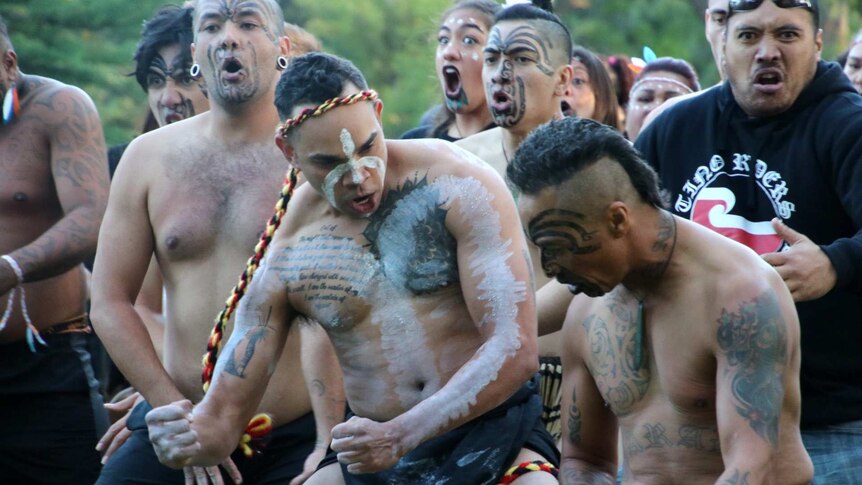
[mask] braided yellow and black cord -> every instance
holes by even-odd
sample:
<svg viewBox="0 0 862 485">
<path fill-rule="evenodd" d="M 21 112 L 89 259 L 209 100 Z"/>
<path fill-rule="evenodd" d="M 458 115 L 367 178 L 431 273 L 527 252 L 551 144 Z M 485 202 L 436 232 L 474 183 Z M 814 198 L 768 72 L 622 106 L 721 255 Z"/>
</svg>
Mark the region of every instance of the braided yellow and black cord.
<svg viewBox="0 0 862 485">
<path fill-rule="evenodd" d="M 209 390 L 218 356 L 223 343 L 224 328 L 237 307 L 274 236 L 276 231 L 280 225 L 297 182 L 298 169 L 291 168 L 286 177 L 274 213 L 267 223 L 266 228 L 257 244 L 253 255 L 249 258 L 246 267 L 225 303 L 225 307 L 216 318 L 214 327 L 208 340 L 207 351 L 203 358 L 203 366 L 202 381 L 204 394 Z M 254 451 L 251 445 L 256 440 L 264 437 L 272 430 L 272 422 L 270 416 L 262 413 L 254 417 L 247 427 L 239 445 L 247 457 L 253 456 Z"/>
<path fill-rule="evenodd" d="M 244 295 L 270 244 L 274 235 L 281 223 L 297 183 L 298 170 L 292 167 L 287 175 L 273 215 L 268 222 L 265 230 L 255 248 L 254 254 L 249 258 L 246 267 L 225 303 L 225 307 L 216 318 L 214 327 L 208 340 L 207 351 L 203 357 L 202 383 L 204 394 L 209 390 L 218 356 L 223 343 L 224 328 Z M 350 105 L 362 101 L 372 101 L 377 99 L 377 93 L 372 90 L 366 90 L 347 96 L 329 99 L 317 107 L 304 109 L 297 118 L 289 118 L 277 128 L 280 137 L 286 137 L 288 131 L 311 117 L 319 116 L 336 107 Z M 270 415 L 258 414 L 251 420 L 242 437 L 239 446 L 247 457 L 254 456 L 254 444 L 268 435 L 272 428 L 272 421 Z"/>
</svg>

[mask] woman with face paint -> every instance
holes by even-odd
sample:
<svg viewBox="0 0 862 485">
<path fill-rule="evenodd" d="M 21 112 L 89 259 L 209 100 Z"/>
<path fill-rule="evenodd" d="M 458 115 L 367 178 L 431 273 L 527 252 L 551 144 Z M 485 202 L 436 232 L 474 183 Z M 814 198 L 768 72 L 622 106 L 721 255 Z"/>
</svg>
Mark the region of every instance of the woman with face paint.
<svg viewBox="0 0 862 485">
<path fill-rule="evenodd" d="M 646 117 L 652 110 L 671 98 L 695 92 L 701 90 L 697 75 L 693 67 L 685 60 L 667 57 L 662 57 L 647 64 L 639 75 L 631 90 L 625 125 L 625 133 L 628 139 L 634 141 L 640 132 Z"/>
<path fill-rule="evenodd" d="M 437 138 L 454 141 L 495 126 L 486 103 L 482 81 L 482 50 L 496 13 L 500 10 L 501 5 L 492 0 L 459 0 L 443 14 L 437 35 L 436 72 L 443 93 L 444 103 L 438 107 L 429 125 L 420 126 L 405 133 L 401 138 Z"/>
</svg>

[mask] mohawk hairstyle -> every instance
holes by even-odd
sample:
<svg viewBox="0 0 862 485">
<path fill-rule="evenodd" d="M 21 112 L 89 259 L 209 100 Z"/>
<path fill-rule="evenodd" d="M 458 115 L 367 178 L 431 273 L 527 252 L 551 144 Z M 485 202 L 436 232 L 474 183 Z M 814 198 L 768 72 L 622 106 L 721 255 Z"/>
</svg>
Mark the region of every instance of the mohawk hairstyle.
<svg viewBox="0 0 862 485">
<path fill-rule="evenodd" d="M 659 208 L 665 208 L 667 203 L 659 185 L 658 178 L 654 170 L 644 162 L 635 148 L 617 131 L 596 121 L 574 117 L 569 117 L 547 123 L 533 131 L 521 144 L 507 169 L 507 177 L 523 194 L 534 195 L 546 188 L 558 186 L 601 159 L 608 158 L 620 165 L 629 177 L 631 184 L 644 202 Z"/>
<path fill-rule="evenodd" d="M 539 20 L 547 22 L 551 24 L 551 28 L 547 35 L 556 48 L 561 48 L 565 58 L 564 63 L 568 63 L 572 56 L 572 38 L 569 30 L 558 16 L 553 13 L 550 1 L 539 1 L 532 4 L 518 4 L 505 8 L 498 13 L 495 19 L 494 24 L 505 21 L 534 20 Z M 540 4 L 549 8 L 544 8 L 536 4 Z"/>
</svg>

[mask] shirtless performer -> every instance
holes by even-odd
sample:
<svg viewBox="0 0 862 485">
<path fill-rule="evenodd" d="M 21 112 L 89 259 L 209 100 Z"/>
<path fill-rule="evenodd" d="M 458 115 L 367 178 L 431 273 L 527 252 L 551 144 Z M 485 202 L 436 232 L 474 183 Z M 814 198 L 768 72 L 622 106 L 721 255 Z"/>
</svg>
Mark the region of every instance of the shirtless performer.
<svg viewBox="0 0 862 485">
<path fill-rule="evenodd" d="M 510 159 L 523 139 L 538 126 L 554 119 L 562 119 L 561 103 L 573 76 L 573 69 L 570 64 L 572 44 L 569 32 L 556 15 L 531 5 L 520 4 L 506 8 L 498 14 L 484 49 L 483 77 L 487 102 L 497 127 L 468 137 L 456 143 L 491 165 L 503 176 Z M 548 335 L 538 340 L 543 376 L 542 390 L 544 409 L 543 419 L 552 433 L 559 438 L 560 432 L 560 340 L 557 335 Z M 536 289 L 544 287 L 549 281 L 538 266 L 538 253 L 536 247 L 528 246 L 534 264 Z M 551 307 L 538 299 L 540 313 L 543 307 Z M 552 322 L 557 319 L 550 317 L 544 319 Z"/>
<path fill-rule="evenodd" d="M 104 139 L 97 110 L 88 96 L 81 90 L 54 80 L 22 73 L 5 24 L 0 17 L 0 96 L 5 99 L 0 126 L 0 317 L 0 479 L 5 483 L 52 483 L 91 484 L 99 473 L 99 457 L 93 446 L 108 424 L 87 346 L 93 335 L 85 314 L 87 290 L 82 262 L 94 254 L 99 227 L 107 202 L 108 178 Z"/>
<path fill-rule="evenodd" d="M 260 399 L 295 315 L 304 314 L 320 322 L 330 337 L 343 370 L 347 397 L 354 416 L 333 429 L 332 453 L 307 483 L 432 483 L 447 479 L 460 484 L 496 483 L 510 467 L 524 464 L 513 484 L 558 483 L 552 474 L 541 471 L 557 460 L 554 444 L 538 419 L 541 411 L 534 375 L 537 368 L 534 307 L 529 281 L 531 273 L 523 235 L 515 223 L 515 206 L 503 181 L 492 169 L 450 143 L 426 140 L 385 141 L 380 122 L 382 106 L 352 62 L 325 54 L 310 54 L 294 59 L 280 79 L 275 101 L 284 122 L 276 141 L 287 159 L 304 173 L 309 182 L 296 189 L 285 216 L 237 311 L 236 331 L 224 349 L 211 390 L 196 408 L 185 400 L 151 411 L 147 417 L 151 438 L 162 461 L 176 467 L 190 464 L 211 465 L 222 460 Z M 269 382 L 278 386 L 280 377 L 275 374 Z M 323 103 L 316 115 L 305 116 Z"/>
<path fill-rule="evenodd" d="M 184 473 L 160 465 L 149 441 L 144 417 L 148 409 L 182 399 L 201 400 L 201 361 L 214 320 L 264 226 L 288 166 L 272 142 L 272 134 L 279 121 L 273 102 L 279 68 L 285 67 L 290 43 L 282 36 L 283 16 L 279 5 L 273 0 L 200 0 L 195 7 L 194 23 L 195 39 L 194 60 L 208 88 L 211 110 L 137 137 L 127 149 L 113 181 L 111 198 L 102 229 L 93 280 L 93 322 L 116 364 L 147 400 L 136 407 L 127 421 L 133 436 L 108 460 L 99 483 L 114 484 L 128 477 L 148 477 L 160 483 L 184 483 Z M 256 483 L 271 479 L 285 484 L 305 470 L 310 475 L 327 449 L 330 428 L 342 420 L 344 407 L 316 414 L 318 443 L 315 448 L 315 418 L 301 368 L 299 326 L 287 338 L 285 357 L 272 364 L 277 377 L 261 400 L 259 410 L 272 415 L 274 430 L 264 454 L 247 460 L 240 452 L 232 455 L 245 481 Z M 152 254 L 156 255 L 167 292 L 163 366 L 133 304 Z M 330 376 L 307 377 L 307 383 L 314 387 L 323 407 L 338 400 L 341 384 L 325 382 Z M 188 468 L 185 475 L 201 483 L 222 483 L 218 469 Z"/>
<path fill-rule="evenodd" d="M 799 325 L 791 297 L 779 275 L 750 249 L 664 210 L 656 176 L 619 132 L 589 120 L 566 118 L 538 129 L 522 143 L 507 174 L 521 193 L 519 207 L 527 236 L 541 249 L 543 270 L 549 275 L 590 297 L 590 304 L 571 305 L 564 327 L 564 408 L 567 412 L 563 446 L 562 484 L 614 484 L 617 473 L 617 426 L 622 432 L 624 484 L 808 484 L 813 470 L 800 438 Z"/>
</svg>

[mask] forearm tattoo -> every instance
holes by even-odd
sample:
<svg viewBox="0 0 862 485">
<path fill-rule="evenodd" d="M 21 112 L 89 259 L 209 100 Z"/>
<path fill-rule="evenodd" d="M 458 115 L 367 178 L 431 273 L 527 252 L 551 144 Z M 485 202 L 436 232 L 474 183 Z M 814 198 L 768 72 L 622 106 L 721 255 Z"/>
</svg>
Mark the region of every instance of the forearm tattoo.
<svg viewBox="0 0 862 485">
<path fill-rule="evenodd" d="M 752 429 L 773 447 L 777 445 L 780 413 L 784 394 L 783 385 L 783 375 L 787 354 L 787 339 L 785 325 L 777 301 L 773 295 L 765 293 L 752 301 L 742 304 L 735 314 L 724 309 L 719 319 L 718 344 L 727 361 L 725 376 L 731 379 L 733 403 L 738 414 L 744 418 Z"/>
<path fill-rule="evenodd" d="M 750 480 L 748 480 L 750 473 L 748 472 L 742 473 L 737 469 L 735 469 L 732 476 L 722 481 L 719 485 L 748 485 Z"/>
<path fill-rule="evenodd" d="M 568 436 L 569 440 L 572 444 L 579 445 L 581 441 L 581 432 L 582 420 L 581 413 L 576 404 L 576 392 L 573 388 L 571 399 L 572 399 L 569 410 L 568 423 Z"/>
<path fill-rule="evenodd" d="M 227 354 L 227 359 L 225 364 L 224 371 L 232 375 L 242 378 L 246 378 L 246 371 L 250 362 L 254 355 L 258 343 L 263 340 L 272 329 L 268 324 L 272 313 L 272 307 L 270 307 L 266 317 L 256 326 L 246 331 L 246 335 L 235 345 L 231 345 L 225 350 Z M 245 343 L 244 351 L 239 348 L 241 343 Z"/>
</svg>

